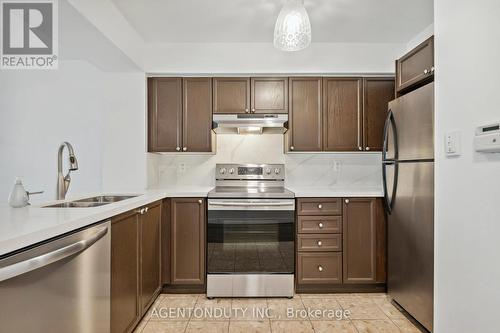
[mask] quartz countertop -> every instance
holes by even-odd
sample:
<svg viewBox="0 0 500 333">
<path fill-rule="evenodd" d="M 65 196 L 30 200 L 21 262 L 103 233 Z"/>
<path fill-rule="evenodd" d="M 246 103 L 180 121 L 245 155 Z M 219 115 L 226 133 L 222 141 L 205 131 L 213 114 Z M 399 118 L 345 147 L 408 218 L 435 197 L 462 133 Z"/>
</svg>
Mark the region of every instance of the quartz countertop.
<svg viewBox="0 0 500 333">
<path fill-rule="evenodd" d="M 19 208 L 12 208 L 7 204 L 0 204 L 0 256 L 61 235 L 97 222 L 106 220 L 114 216 L 167 197 L 206 197 L 208 192 L 212 188 L 204 187 L 185 186 L 154 190 L 120 193 L 120 195 L 137 195 L 137 197 L 101 206 L 88 208 L 47 208 L 41 207 L 63 201 L 55 201 Z M 85 195 L 69 196 L 64 201 L 70 201 L 97 195 L 103 195 L 102 193 Z M 115 194 L 107 191 L 104 195 L 110 195 Z"/>
<path fill-rule="evenodd" d="M 119 193 L 125 195 L 137 195 L 137 197 L 101 206 L 88 208 L 45 208 L 41 207 L 63 201 L 56 201 L 19 208 L 12 208 L 6 204 L 0 204 L 0 256 L 36 244 L 97 222 L 106 220 L 117 215 L 164 198 L 173 197 L 206 197 L 212 187 L 187 186 L 174 186 L 169 188 L 123 193 Z M 295 197 L 383 197 L 382 187 L 329 187 L 307 186 L 287 186 L 288 189 L 295 193 Z M 75 200 L 96 195 L 104 195 L 102 193 L 89 195 L 69 196 L 65 201 Z M 114 194 L 106 191 L 105 196 Z"/>
<path fill-rule="evenodd" d="M 383 191 L 382 186 L 378 187 L 379 186 L 330 186 L 328 187 L 324 186 L 287 186 L 287 189 L 295 193 L 295 197 L 364 197 L 383 197 Z"/>
</svg>

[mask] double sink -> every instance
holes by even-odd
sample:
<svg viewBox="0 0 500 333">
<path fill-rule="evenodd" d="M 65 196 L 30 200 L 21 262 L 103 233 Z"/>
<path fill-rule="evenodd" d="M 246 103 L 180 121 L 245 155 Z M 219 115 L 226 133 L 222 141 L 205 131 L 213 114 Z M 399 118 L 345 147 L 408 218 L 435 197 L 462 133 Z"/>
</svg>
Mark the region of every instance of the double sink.
<svg viewBox="0 0 500 333">
<path fill-rule="evenodd" d="M 136 197 L 138 195 L 100 195 L 102 196 L 97 196 L 66 202 L 45 206 L 43 208 L 86 208 L 102 206 L 108 204 L 117 202 Z"/>
</svg>

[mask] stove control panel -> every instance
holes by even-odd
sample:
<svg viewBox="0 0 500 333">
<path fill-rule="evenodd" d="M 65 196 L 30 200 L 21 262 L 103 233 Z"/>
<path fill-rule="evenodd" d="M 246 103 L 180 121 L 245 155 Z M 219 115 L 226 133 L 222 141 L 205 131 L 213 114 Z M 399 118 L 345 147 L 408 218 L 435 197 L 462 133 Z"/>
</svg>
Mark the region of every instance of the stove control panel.
<svg viewBox="0 0 500 333">
<path fill-rule="evenodd" d="M 227 179 L 232 180 L 250 180 L 254 179 L 267 180 L 284 180 L 285 168 L 283 164 L 216 164 L 216 180 L 223 180 Z"/>
</svg>

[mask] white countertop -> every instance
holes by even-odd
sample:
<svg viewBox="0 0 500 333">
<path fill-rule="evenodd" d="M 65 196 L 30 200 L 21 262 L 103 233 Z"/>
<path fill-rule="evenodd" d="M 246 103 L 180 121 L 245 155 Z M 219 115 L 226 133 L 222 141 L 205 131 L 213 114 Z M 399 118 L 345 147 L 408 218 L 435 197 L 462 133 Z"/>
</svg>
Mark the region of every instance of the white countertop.
<svg viewBox="0 0 500 333">
<path fill-rule="evenodd" d="M 0 256 L 46 240 L 109 218 L 125 212 L 167 197 L 206 197 L 208 192 L 212 188 L 202 187 L 181 187 L 156 190 L 151 190 L 139 192 L 119 193 L 125 195 L 138 195 L 137 197 L 97 207 L 87 208 L 44 208 L 40 207 L 63 201 L 48 202 L 41 205 L 35 205 L 22 208 L 12 208 L 7 204 L 0 204 Z M 103 193 L 81 196 L 68 196 L 67 201 L 103 194 Z M 106 192 L 106 195 L 114 194 Z"/>
<path fill-rule="evenodd" d="M 123 193 L 119 193 L 125 195 L 138 195 L 137 197 L 97 207 L 87 208 L 42 208 L 40 204 L 21 208 L 12 208 L 6 204 L 0 204 L 0 256 L 95 223 L 161 199 L 169 197 L 206 197 L 212 187 L 182 186 L 163 189 Z M 383 196 L 382 189 L 374 187 L 351 187 L 347 188 L 335 187 L 293 187 L 286 187 L 294 193 L 296 197 L 379 197 Z M 68 196 L 67 201 L 89 197 L 93 195 Z M 58 201 L 43 203 L 44 206 Z M 106 195 L 114 194 L 106 192 Z"/>
<path fill-rule="evenodd" d="M 333 186 L 329 187 L 307 186 L 287 186 L 287 189 L 295 193 L 295 197 L 383 197 L 383 188 L 375 186 L 369 187 L 364 186 L 362 187 L 351 186 L 349 187 L 337 187 Z"/>
</svg>

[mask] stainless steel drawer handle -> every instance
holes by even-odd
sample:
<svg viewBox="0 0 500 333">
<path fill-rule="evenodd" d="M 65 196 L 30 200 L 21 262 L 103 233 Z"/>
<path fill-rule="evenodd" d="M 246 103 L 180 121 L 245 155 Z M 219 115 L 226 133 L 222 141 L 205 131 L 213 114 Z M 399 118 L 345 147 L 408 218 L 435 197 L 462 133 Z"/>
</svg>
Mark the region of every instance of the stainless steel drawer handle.
<svg viewBox="0 0 500 333">
<path fill-rule="evenodd" d="M 323 268 L 320 264 L 318 267 L 318 271 L 322 272 L 323 270 Z"/>
<path fill-rule="evenodd" d="M 108 227 L 103 227 L 90 237 L 88 238 L 63 247 L 51 252 L 47 253 L 4 267 L 0 269 L 0 282 L 45 266 L 83 251 L 91 246 L 105 235 L 108 231 Z"/>
<path fill-rule="evenodd" d="M 322 204 L 318 204 L 318 209 L 322 209 L 323 208 Z"/>
<path fill-rule="evenodd" d="M 317 244 L 320 248 L 322 246 L 322 242 L 323 241 L 319 240 L 318 239 Z"/>
<path fill-rule="evenodd" d="M 323 228 L 323 223 L 320 222 L 318 225 L 319 228 Z"/>
<path fill-rule="evenodd" d="M 248 207 L 257 206 L 261 207 L 262 206 L 288 206 L 293 205 L 293 203 L 283 202 L 270 202 L 262 203 L 254 202 L 250 203 L 236 202 L 209 202 L 210 207 L 211 206 L 243 206 Z"/>
</svg>

